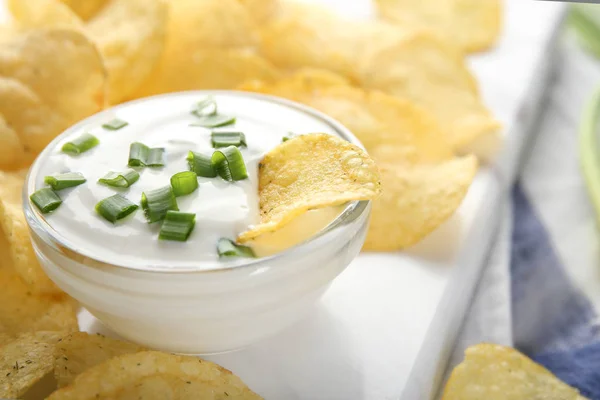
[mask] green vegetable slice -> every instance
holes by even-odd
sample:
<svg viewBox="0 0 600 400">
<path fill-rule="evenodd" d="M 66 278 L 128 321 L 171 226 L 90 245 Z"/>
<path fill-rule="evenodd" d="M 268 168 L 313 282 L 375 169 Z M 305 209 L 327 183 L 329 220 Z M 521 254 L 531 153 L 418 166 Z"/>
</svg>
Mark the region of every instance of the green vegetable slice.
<svg viewBox="0 0 600 400">
<path fill-rule="evenodd" d="M 125 188 L 129 187 L 139 180 L 140 176 L 138 172 L 132 169 L 129 169 L 123 172 L 114 172 L 112 171 L 108 173 L 103 177 L 98 180 L 98 182 L 105 185 L 114 187 Z"/>
<path fill-rule="evenodd" d="M 231 116 L 221 115 L 216 114 L 214 115 L 200 115 L 198 121 L 191 124 L 191 126 L 199 126 L 208 128 L 212 128 L 225 126 L 233 124 L 236 122 L 236 118 Z M 194 114 L 198 115 L 197 113 Z"/>
<path fill-rule="evenodd" d="M 111 121 L 102 125 L 102 127 L 108 130 L 114 130 L 112 131 L 118 130 L 128 125 L 128 121 L 127 123 L 126 121 L 116 118 Z"/>
<path fill-rule="evenodd" d="M 240 257 L 255 258 L 256 256 L 252 249 L 250 247 L 236 244 L 231 240 L 224 238 L 220 238 L 217 244 L 217 250 L 219 257 L 223 258 L 228 257 Z"/>
<path fill-rule="evenodd" d="M 52 189 L 56 191 L 80 185 L 86 182 L 85 177 L 81 173 L 75 172 L 70 172 L 51 176 L 47 176 L 44 178 L 44 182 L 49 185 Z"/>
<path fill-rule="evenodd" d="M 62 152 L 77 155 L 85 152 L 98 145 L 99 141 L 96 137 L 88 133 L 86 133 L 71 141 L 64 144 L 62 148 Z"/>
<path fill-rule="evenodd" d="M 195 115 L 199 117 L 205 117 L 203 116 L 213 115 L 217 113 L 217 105 L 215 100 L 213 96 L 208 96 L 196 103 L 196 108 L 191 112 Z"/>
<path fill-rule="evenodd" d="M 248 177 L 247 170 L 241 153 L 238 148 L 234 146 L 232 146 L 215 151 L 211 158 L 211 162 L 215 170 L 220 177 L 228 181 L 237 181 L 245 179 Z"/>
<path fill-rule="evenodd" d="M 213 148 L 220 148 L 224 147 L 233 146 L 239 147 L 242 146 L 247 147 L 246 139 L 245 134 L 241 132 L 225 131 L 213 131 L 211 134 L 211 140 Z"/>
<path fill-rule="evenodd" d="M 48 188 L 44 188 L 39 190 L 38 190 L 31 195 L 30 199 L 33 203 L 41 212 L 45 214 L 53 211 L 57 209 L 62 203 L 61 199 L 52 189 Z"/>
<path fill-rule="evenodd" d="M 168 240 L 186 242 L 194 228 L 196 215 L 192 213 L 187 213 L 170 210 L 167 212 L 159 233 L 159 240 Z"/>
<path fill-rule="evenodd" d="M 165 148 L 150 148 L 144 144 L 139 142 L 135 142 L 130 145 L 130 148 L 128 166 L 133 167 L 161 167 L 165 165 L 164 158 Z"/>
<path fill-rule="evenodd" d="M 182 196 L 190 194 L 196 190 L 198 186 L 197 176 L 195 172 L 191 171 L 185 171 L 183 172 L 179 172 L 172 176 L 170 180 L 173 191 L 176 197 Z"/>
<path fill-rule="evenodd" d="M 113 223 L 128 216 L 140 207 L 119 194 L 115 194 L 98 202 L 95 207 L 96 212 L 108 221 Z"/>
<path fill-rule="evenodd" d="M 188 164 L 190 171 L 194 172 L 198 176 L 210 178 L 216 177 L 217 173 L 212 164 L 210 156 L 203 155 L 203 154 L 190 151 L 187 157 Z"/>
<path fill-rule="evenodd" d="M 157 222 L 164 219 L 169 210 L 179 211 L 175 195 L 170 185 L 157 189 L 142 193 L 141 203 L 145 216 L 149 223 Z"/>
</svg>

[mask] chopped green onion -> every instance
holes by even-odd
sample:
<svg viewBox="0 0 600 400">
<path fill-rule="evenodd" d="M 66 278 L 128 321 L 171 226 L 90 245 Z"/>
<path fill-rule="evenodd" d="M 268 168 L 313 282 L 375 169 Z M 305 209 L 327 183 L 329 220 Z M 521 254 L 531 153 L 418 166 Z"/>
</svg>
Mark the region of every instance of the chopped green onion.
<svg viewBox="0 0 600 400">
<path fill-rule="evenodd" d="M 237 181 L 245 179 L 248 177 L 246 167 L 241 153 L 238 148 L 234 146 L 231 146 L 220 150 L 216 150 L 211 157 L 211 162 L 215 170 L 218 174 L 222 178 L 228 181 Z"/>
<path fill-rule="evenodd" d="M 170 210 L 167 212 L 159 233 L 159 240 L 168 240 L 186 242 L 194 228 L 196 215 L 192 213 L 187 213 Z"/>
<path fill-rule="evenodd" d="M 147 166 L 152 167 L 160 167 L 165 165 L 164 158 L 165 148 L 150 148 L 143 143 L 135 142 L 130 145 L 130 149 L 128 165 L 132 167 L 143 167 Z"/>
<path fill-rule="evenodd" d="M 182 196 L 190 194 L 196 190 L 198 186 L 197 176 L 195 172 L 191 171 L 184 171 L 176 174 L 172 176 L 170 180 L 173 191 L 176 197 Z"/>
<path fill-rule="evenodd" d="M 139 180 L 140 176 L 138 172 L 132 169 L 129 169 L 124 172 L 109 172 L 103 177 L 98 180 L 98 182 L 106 185 L 114 187 L 125 188 L 129 187 Z"/>
<path fill-rule="evenodd" d="M 67 188 L 74 187 L 82 184 L 86 182 L 85 177 L 81 173 L 75 172 L 69 172 L 67 173 L 60 174 L 53 176 L 47 176 L 44 178 L 44 182 L 49 185 L 50 185 L 53 190 L 61 190 Z"/>
<path fill-rule="evenodd" d="M 139 205 L 135 204 L 119 194 L 114 195 L 102 200 L 96 204 L 95 209 L 100 215 L 110 222 L 114 223 L 118 220 L 122 219 L 129 215 L 139 208 Z"/>
<path fill-rule="evenodd" d="M 128 125 L 128 122 L 116 118 L 111 121 L 102 125 L 102 127 L 108 130 L 118 130 Z"/>
<path fill-rule="evenodd" d="M 30 199 L 41 212 L 45 214 L 55 210 L 61 205 L 62 201 L 58 195 L 50 188 L 44 188 L 39 190 L 38 190 L 31 195 Z"/>
<path fill-rule="evenodd" d="M 213 96 L 208 96 L 203 99 L 196 104 L 196 108 L 191 112 L 199 117 L 201 117 L 209 115 L 213 115 L 217 113 L 217 105 L 215 100 Z"/>
<path fill-rule="evenodd" d="M 141 204 L 148 222 L 151 223 L 159 221 L 165 218 L 167 211 L 172 210 L 177 211 L 179 210 L 177 205 L 176 198 L 170 185 L 165 187 L 142 193 Z"/>
<path fill-rule="evenodd" d="M 217 173 L 213 166 L 211 161 L 211 157 L 198 153 L 190 151 L 187 157 L 188 164 L 190 171 L 195 172 L 197 176 L 212 178 L 217 176 Z"/>
<path fill-rule="evenodd" d="M 235 244 L 234 242 L 230 240 L 225 238 L 220 238 L 217 244 L 217 250 L 219 257 L 242 257 L 255 258 L 256 256 L 253 250 L 249 247 Z"/>
<path fill-rule="evenodd" d="M 289 133 L 282 138 L 282 142 L 285 142 L 301 135 L 291 132 L 287 132 Z"/>
<path fill-rule="evenodd" d="M 62 150 L 63 152 L 73 154 L 80 154 L 89 150 L 99 144 L 99 140 L 94 136 L 88 133 L 85 133 L 79 137 L 63 145 Z"/>
<path fill-rule="evenodd" d="M 213 131 L 211 134 L 212 147 L 216 148 L 220 148 L 224 147 L 233 146 L 239 147 L 242 146 L 247 147 L 246 140 L 244 133 L 240 132 L 224 131 Z"/>
<path fill-rule="evenodd" d="M 212 128 L 230 125 L 235 123 L 236 119 L 237 118 L 229 116 L 223 115 L 200 115 L 198 121 L 191 124 L 191 126 L 199 126 L 203 127 Z M 194 114 L 198 115 L 197 113 Z"/>
</svg>

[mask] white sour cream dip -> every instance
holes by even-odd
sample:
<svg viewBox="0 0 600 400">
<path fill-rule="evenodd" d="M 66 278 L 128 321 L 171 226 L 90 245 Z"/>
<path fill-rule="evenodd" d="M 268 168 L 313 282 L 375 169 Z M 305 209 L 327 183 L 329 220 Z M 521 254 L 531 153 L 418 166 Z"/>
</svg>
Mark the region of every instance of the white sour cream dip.
<svg viewBox="0 0 600 400">
<path fill-rule="evenodd" d="M 56 211 L 42 216 L 63 243 L 73 250 L 97 260 L 117 265 L 151 268 L 179 267 L 218 268 L 223 262 L 218 259 L 217 242 L 220 238 L 236 239 L 237 235 L 259 221 L 258 188 L 258 163 L 268 151 L 278 145 L 289 132 L 301 133 L 318 132 L 336 134 L 334 126 L 284 101 L 272 100 L 246 93 L 226 92 L 205 93 L 214 95 L 219 113 L 237 118 L 234 124 L 213 130 L 242 131 L 246 137 L 247 147 L 240 147 L 248 173 L 248 179 L 229 183 L 220 178 L 198 178 L 199 188 L 189 195 L 176 198 L 180 212 L 196 213 L 196 225 L 187 242 L 157 240 L 161 223 L 148 224 L 141 207 L 131 216 L 112 224 L 96 213 L 94 207 L 101 200 L 118 193 L 138 205 L 143 192 L 169 185 L 171 176 L 176 173 L 189 170 L 186 158 L 189 150 L 209 155 L 214 151 L 211 142 L 211 129 L 191 125 L 199 119 L 190 112 L 204 96 L 196 92 L 158 96 L 123 104 L 90 117 L 59 136 L 40 156 L 34 166 L 36 190 L 46 187 L 43 176 L 69 172 L 79 172 L 88 180 L 84 184 L 58 192 L 63 202 Z M 331 222 L 344 209 L 339 207 L 310 213 L 278 236 L 258 241 L 255 250 L 259 256 L 271 254 L 308 239 Z M 130 145 L 134 142 L 141 142 L 150 147 L 162 147 L 166 150 L 164 167 L 135 168 L 140 174 L 139 180 L 127 189 L 121 189 L 102 185 L 97 181 L 111 171 L 122 172 L 127 169 Z M 84 153 L 75 156 L 61 152 L 62 145 L 84 134 L 89 133 L 99 138 L 99 145 Z M 126 121 L 128 125 L 116 131 L 108 130 L 101 126 L 116 118 Z"/>
</svg>

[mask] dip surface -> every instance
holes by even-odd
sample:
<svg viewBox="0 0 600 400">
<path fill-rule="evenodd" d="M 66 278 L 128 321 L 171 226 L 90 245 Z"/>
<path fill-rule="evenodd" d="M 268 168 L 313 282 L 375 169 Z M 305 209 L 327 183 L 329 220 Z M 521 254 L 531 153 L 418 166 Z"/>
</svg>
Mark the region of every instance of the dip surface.
<svg viewBox="0 0 600 400">
<path fill-rule="evenodd" d="M 61 242 L 79 253 L 107 263 L 143 268 L 192 267 L 211 269 L 225 264 L 218 259 L 216 244 L 220 238 L 236 239 L 237 235 L 259 221 L 258 188 L 258 164 L 264 154 L 279 144 L 289 132 L 300 133 L 322 132 L 337 135 L 335 128 L 325 121 L 290 106 L 244 93 L 228 93 L 218 92 L 214 95 L 219 113 L 237 118 L 235 124 L 217 128 L 206 128 L 189 125 L 199 121 L 191 112 L 196 103 L 210 93 L 189 92 L 143 99 L 109 109 L 86 120 L 70 129 L 49 145 L 36 162 L 32 173 L 36 174 L 35 190 L 45 187 L 44 176 L 68 172 L 80 172 L 88 181 L 80 186 L 58 192 L 64 202 L 56 211 L 43 215 Z M 247 146 L 239 148 L 244 158 L 249 178 L 241 181 L 227 182 L 220 178 L 198 178 L 199 188 L 191 194 L 177 198 L 179 211 L 196 214 L 196 226 L 187 242 L 162 241 L 157 239 L 161 223 L 148 224 L 141 207 L 131 216 L 112 224 L 97 214 L 94 207 L 101 200 L 118 193 L 139 205 L 142 193 L 168 185 L 172 176 L 176 173 L 189 170 L 186 158 L 189 150 L 209 155 L 214 151 L 211 142 L 211 130 L 220 131 L 239 131 L 245 133 Z M 127 169 L 130 143 L 141 142 L 148 146 L 165 148 L 165 167 L 134 168 L 141 174 L 139 180 L 129 188 L 122 189 L 101 185 L 97 180 L 111 171 L 122 172 Z M 342 209 L 323 213 L 324 218 L 312 218 L 306 229 L 309 235 L 293 230 L 286 231 L 290 238 L 277 239 L 284 243 L 297 244 L 332 222 L 332 215 L 338 215 Z M 84 134 L 89 133 L 99 138 L 100 144 L 86 152 L 76 156 L 61 152 L 62 145 Z M 127 126 L 115 131 L 104 129 L 102 125 L 116 118 L 128 122 Z"/>
</svg>

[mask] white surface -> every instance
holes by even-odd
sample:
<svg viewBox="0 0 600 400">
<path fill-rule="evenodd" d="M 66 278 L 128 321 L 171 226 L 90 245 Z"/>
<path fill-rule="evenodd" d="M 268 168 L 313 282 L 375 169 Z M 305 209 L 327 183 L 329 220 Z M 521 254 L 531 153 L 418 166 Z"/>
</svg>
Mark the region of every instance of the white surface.
<svg viewBox="0 0 600 400">
<path fill-rule="evenodd" d="M 375 254 L 361 255 L 334 283 L 313 315 L 280 335 L 239 352 L 210 357 L 237 373 L 254 389 L 268 399 L 400 399 L 428 399 L 435 390 L 435 377 L 439 378 L 462 320 L 462 310 L 466 307 L 479 274 L 479 260 L 485 252 L 484 244 L 492 239 L 494 215 L 500 207 L 500 186 L 491 173 L 483 170 L 458 214 L 410 253 L 381 255 Z M 522 124 L 528 120 L 527 111 L 520 108 L 529 89 L 528 83 L 537 73 L 537 66 L 545 52 L 542 44 L 546 42 L 563 6 L 557 3 L 516 0 L 506 0 L 505 32 L 500 45 L 495 51 L 475 57 L 472 62 L 486 101 L 511 133 L 522 134 Z M 524 139 L 520 136 L 508 136 L 508 151 L 502 158 L 501 172 L 503 176 L 511 176 L 515 168 L 516 148 Z M 346 14 L 362 16 L 371 11 L 366 1 L 328 0 Z M 104 329 L 85 312 L 81 317 L 81 326 L 92 331 Z"/>
</svg>

